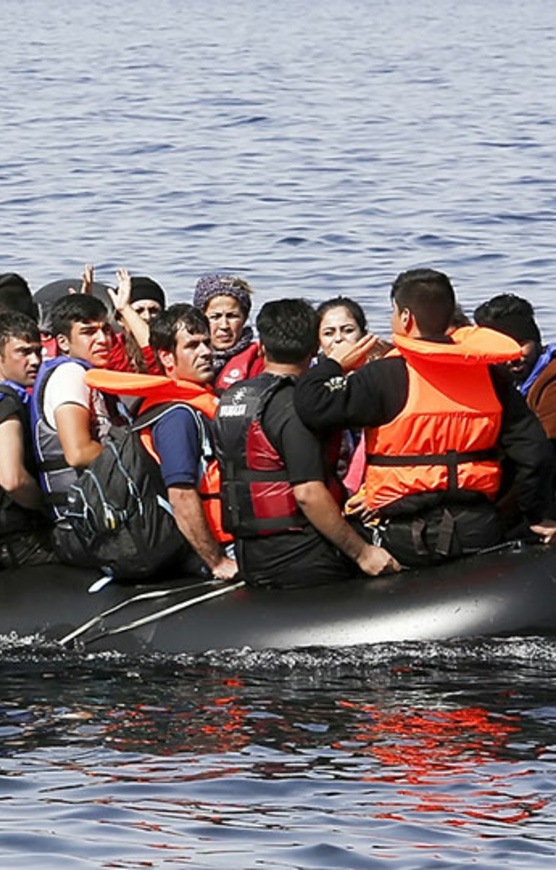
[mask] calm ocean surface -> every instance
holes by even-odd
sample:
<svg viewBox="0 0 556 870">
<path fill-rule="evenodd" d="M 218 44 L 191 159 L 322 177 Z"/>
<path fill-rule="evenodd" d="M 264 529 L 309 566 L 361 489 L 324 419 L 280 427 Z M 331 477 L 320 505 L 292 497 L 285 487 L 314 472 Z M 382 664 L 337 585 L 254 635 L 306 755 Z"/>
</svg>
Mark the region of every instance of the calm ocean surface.
<svg viewBox="0 0 556 870">
<path fill-rule="evenodd" d="M 55 278 L 78 276 L 86 262 L 94 262 L 99 280 L 111 281 L 118 266 L 159 279 L 172 301 L 188 300 L 200 274 L 227 269 L 247 277 L 256 289 L 255 306 L 282 295 L 302 295 L 316 302 L 341 292 L 362 302 L 376 331 L 388 333 L 388 286 L 400 270 L 426 264 L 449 272 L 466 312 L 496 292 L 515 291 L 534 302 L 546 339 L 556 339 L 554 303 L 556 212 L 556 6 L 549 0 L 422 0 L 320 0 L 188 0 L 121 0 L 3 0 L 0 4 L 0 272 L 20 271 L 35 290 Z M 291 870 L 342 868 L 554 868 L 556 856 L 555 783 L 556 645 L 553 641 L 503 641 L 258 655 L 249 652 L 192 659 L 135 661 L 33 650 L 13 640 L 3 642 L 0 669 L 0 868 L 67 870 L 75 868 L 205 868 Z"/>
</svg>

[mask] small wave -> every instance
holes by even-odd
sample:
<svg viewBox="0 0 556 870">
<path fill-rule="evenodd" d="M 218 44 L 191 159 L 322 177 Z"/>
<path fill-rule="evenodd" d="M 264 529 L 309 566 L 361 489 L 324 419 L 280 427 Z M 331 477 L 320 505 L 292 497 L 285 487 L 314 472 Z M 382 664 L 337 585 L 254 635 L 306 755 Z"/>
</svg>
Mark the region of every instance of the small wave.
<svg viewBox="0 0 556 870">
<path fill-rule="evenodd" d="M 247 126 L 255 124 L 263 123 L 269 120 L 268 116 L 262 115 L 256 115 L 251 117 L 241 118 L 233 121 L 222 125 L 225 128 L 230 128 L 243 126 Z"/>
<path fill-rule="evenodd" d="M 502 668 L 530 666 L 538 670 L 556 668 L 556 638 L 536 637 L 491 638 L 482 640 L 419 641 L 377 644 L 353 647 L 311 647 L 286 650 L 254 650 L 249 648 L 209 651 L 199 654 L 185 653 L 170 655 L 160 653 L 138 654 L 126 654 L 114 651 L 91 652 L 78 649 L 66 650 L 57 643 L 36 635 L 20 637 L 13 633 L 7 636 L 0 636 L 1 668 L 8 668 L 16 663 L 20 669 L 48 666 L 52 669 L 70 664 L 74 667 L 101 668 L 107 663 L 146 669 L 170 667 L 188 669 L 192 667 L 228 672 L 277 674 L 326 671 L 349 674 L 372 672 L 379 666 L 430 665 L 448 670 L 483 665 L 493 668 Z"/>
<path fill-rule="evenodd" d="M 309 241 L 307 238 L 298 236 L 287 236 L 279 239 L 279 244 L 284 244 L 292 246 L 298 246 L 306 243 Z"/>
</svg>

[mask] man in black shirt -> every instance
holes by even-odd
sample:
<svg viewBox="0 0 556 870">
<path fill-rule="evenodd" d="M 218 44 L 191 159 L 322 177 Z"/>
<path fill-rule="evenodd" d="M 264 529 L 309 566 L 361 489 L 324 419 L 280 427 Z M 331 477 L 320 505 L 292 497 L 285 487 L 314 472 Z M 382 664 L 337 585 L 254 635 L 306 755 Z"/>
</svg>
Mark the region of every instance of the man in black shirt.
<svg viewBox="0 0 556 870">
<path fill-rule="evenodd" d="M 500 487 L 500 454 L 513 465 L 520 510 L 533 530 L 548 542 L 554 534 L 554 522 L 546 519 L 551 505 L 552 455 L 544 432 L 501 366 L 490 364 L 519 356 L 518 344 L 489 330 L 465 327 L 448 337 L 446 333 L 456 300 L 448 277 L 434 270 L 420 269 L 402 273 L 394 283 L 391 296 L 393 305 L 392 328 L 398 351 L 349 373 L 349 369 L 366 357 L 375 339 L 366 336 L 356 347 L 341 347 L 301 378 L 296 388 L 295 405 L 302 420 L 316 431 L 326 431 L 334 427 L 364 427 L 367 447 L 367 460 L 364 497 L 368 514 L 373 513 L 373 524 L 366 523 L 373 540 L 382 542 L 403 564 L 427 564 L 493 546 L 501 541 L 502 533 L 494 503 Z"/>
<path fill-rule="evenodd" d="M 16 567 L 22 564 L 35 564 L 53 560 L 48 541 L 48 527 L 41 490 L 33 474 L 34 464 L 28 411 L 29 399 L 27 388 L 34 385 L 41 359 L 40 333 L 34 321 L 26 315 L 15 311 L 0 313 L 0 567 Z"/>
<path fill-rule="evenodd" d="M 223 394 L 216 420 L 216 445 L 223 478 L 222 492 L 224 527 L 235 536 L 240 572 L 254 585 L 291 586 L 345 579 L 360 570 L 371 576 L 398 569 L 398 564 L 384 549 L 367 544 L 342 517 L 339 501 L 333 495 L 335 484 L 322 442 L 300 421 L 293 404 L 294 385 L 299 375 L 308 368 L 317 346 L 317 317 L 311 306 L 302 300 L 282 300 L 265 304 L 256 320 L 265 360 L 264 372 L 256 378 L 236 384 Z"/>
</svg>

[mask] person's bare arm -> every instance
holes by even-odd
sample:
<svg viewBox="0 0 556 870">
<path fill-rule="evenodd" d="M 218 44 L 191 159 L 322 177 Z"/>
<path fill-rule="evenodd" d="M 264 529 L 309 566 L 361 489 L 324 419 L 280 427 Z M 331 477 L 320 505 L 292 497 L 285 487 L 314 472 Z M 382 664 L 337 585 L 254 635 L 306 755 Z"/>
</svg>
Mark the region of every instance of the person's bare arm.
<svg viewBox="0 0 556 870">
<path fill-rule="evenodd" d="M 56 426 L 65 458 L 69 465 L 75 468 L 86 468 L 99 455 L 102 449 L 102 445 L 92 438 L 90 430 L 90 413 L 88 409 L 81 405 L 73 403 L 65 403 L 57 407 L 54 413 Z"/>
<path fill-rule="evenodd" d="M 371 576 L 401 570 L 399 563 L 383 548 L 371 545 L 364 541 L 346 521 L 343 517 L 338 506 L 322 481 L 310 481 L 292 486 L 294 495 L 299 506 L 307 518 L 316 529 L 335 546 L 356 563 L 363 572 Z"/>
<path fill-rule="evenodd" d="M 25 509 L 36 510 L 44 509 L 43 497 L 40 488 L 37 483 L 24 466 L 23 431 L 20 420 L 16 416 L 5 419 L 0 425 L 0 487 L 18 504 Z"/>
<path fill-rule="evenodd" d="M 131 296 L 131 279 L 126 269 L 117 270 L 118 285 L 117 292 L 109 288 L 108 292 L 115 309 L 121 317 L 125 325 L 137 342 L 140 348 L 144 348 L 149 344 L 150 336 L 150 331 L 149 324 L 144 320 L 140 316 L 132 307 L 130 302 Z"/>
<path fill-rule="evenodd" d="M 209 529 L 205 516 L 201 500 L 196 488 L 192 485 L 182 484 L 168 487 L 168 497 L 173 510 L 176 523 L 181 532 L 200 557 L 208 566 L 214 576 L 219 579 L 226 580 L 233 580 L 238 572 L 237 562 L 223 555 L 219 545 Z"/>
</svg>

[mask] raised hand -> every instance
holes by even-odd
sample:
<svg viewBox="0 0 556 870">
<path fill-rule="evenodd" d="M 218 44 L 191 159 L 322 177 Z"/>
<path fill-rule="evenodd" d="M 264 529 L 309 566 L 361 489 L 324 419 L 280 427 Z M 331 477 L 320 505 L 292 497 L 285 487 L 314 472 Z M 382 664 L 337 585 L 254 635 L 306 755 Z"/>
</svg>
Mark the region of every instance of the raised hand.
<svg viewBox="0 0 556 870">
<path fill-rule="evenodd" d="M 118 284 L 117 291 L 110 288 L 108 290 L 109 295 L 116 311 L 121 313 L 130 305 L 131 293 L 131 278 L 127 269 L 119 269 L 116 273 Z"/>
</svg>

